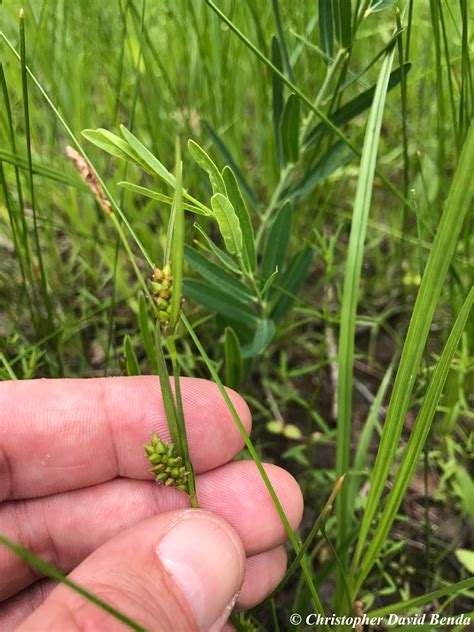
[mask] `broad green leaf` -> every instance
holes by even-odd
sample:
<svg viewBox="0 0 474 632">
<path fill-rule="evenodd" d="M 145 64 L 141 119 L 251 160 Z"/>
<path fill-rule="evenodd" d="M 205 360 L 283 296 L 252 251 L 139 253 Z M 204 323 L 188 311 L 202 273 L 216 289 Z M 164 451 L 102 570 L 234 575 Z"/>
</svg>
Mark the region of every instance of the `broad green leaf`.
<svg viewBox="0 0 474 632">
<path fill-rule="evenodd" d="M 209 237 L 204 229 L 200 225 L 198 222 L 194 222 L 194 226 L 199 232 L 204 239 L 206 244 L 212 252 L 221 262 L 225 266 L 235 274 L 240 274 L 240 270 L 233 260 L 227 255 L 227 253 L 217 246 Z"/>
<path fill-rule="evenodd" d="M 301 181 L 288 191 L 285 197 L 292 200 L 310 195 L 317 187 L 336 171 L 350 162 L 354 157 L 354 153 L 342 141 L 338 141 L 332 145 L 324 155 L 318 159 L 315 163 L 303 177 Z"/>
<path fill-rule="evenodd" d="M 406 447 L 391 490 L 386 500 L 374 534 L 371 539 L 368 549 L 362 559 L 360 571 L 355 580 L 358 590 L 378 558 L 410 482 L 416 469 L 419 458 L 429 433 L 439 400 L 456 350 L 471 310 L 474 298 L 474 288 L 472 288 L 460 311 L 433 373 Z M 380 445 L 390 430 L 387 426 L 386 419 Z"/>
<path fill-rule="evenodd" d="M 276 321 L 280 320 L 287 314 L 295 299 L 302 287 L 308 275 L 313 255 L 313 251 L 309 246 L 300 251 L 292 260 L 287 269 L 282 276 L 279 283 L 275 285 L 274 289 L 276 300 L 274 307 L 271 313 L 272 318 Z"/>
<path fill-rule="evenodd" d="M 240 344 L 239 340 L 234 330 L 230 327 L 226 327 L 224 334 L 224 349 L 225 359 L 224 363 L 225 373 L 225 382 L 226 386 L 236 390 L 239 388 L 243 375 L 243 365 Z"/>
<path fill-rule="evenodd" d="M 194 141 L 190 139 L 188 142 L 188 148 L 191 155 L 194 160 L 202 169 L 208 173 L 212 188 L 214 194 L 221 194 L 225 196 L 226 192 L 225 185 L 219 170 L 216 165 L 204 149 L 201 147 Z"/>
<path fill-rule="evenodd" d="M 272 103 L 273 125 L 275 140 L 275 147 L 278 165 L 282 166 L 283 161 L 282 146 L 280 126 L 280 122 L 284 106 L 283 91 L 283 84 L 281 79 L 276 73 L 272 73 Z M 283 71 L 280 47 L 277 37 L 273 35 L 272 39 L 271 58 L 272 63 L 278 70 Z"/>
<path fill-rule="evenodd" d="M 172 205 L 173 201 L 172 197 L 129 182 L 124 181 L 118 183 L 118 186 L 140 195 L 162 202 L 169 205 Z M 186 210 L 197 214 L 210 216 L 210 213 L 206 213 L 203 209 L 194 205 L 183 202 L 183 208 Z"/>
<path fill-rule="evenodd" d="M 275 324 L 273 320 L 267 319 L 262 319 L 257 321 L 256 325 L 254 338 L 250 344 L 246 345 L 242 348 L 242 356 L 245 358 L 254 357 L 263 353 L 273 337 L 275 332 Z"/>
<path fill-rule="evenodd" d="M 350 447 L 352 433 L 352 399 L 355 334 L 357 308 L 365 242 L 380 135 L 389 78 L 395 52 L 394 48 L 386 57 L 381 69 L 373 102 L 366 128 L 356 191 L 345 267 L 341 309 L 338 354 L 339 375 L 337 400 L 338 404 L 338 412 L 336 442 L 336 473 L 338 477 L 349 471 Z M 344 486 L 337 498 L 337 516 L 338 524 L 337 545 L 341 545 L 351 527 L 351 508 L 349 507 L 348 488 Z M 340 607 L 343 598 L 344 572 L 338 571 L 336 602 Z"/>
<path fill-rule="evenodd" d="M 175 188 L 175 176 L 167 170 L 165 166 L 142 144 L 134 134 L 128 130 L 125 126 L 121 125 L 120 128 L 122 134 L 124 138 L 140 158 L 141 160 L 155 175 L 163 180 L 172 187 Z"/>
<path fill-rule="evenodd" d="M 458 560 L 468 571 L 472 575 L 474 575 L 474 551 L 469 550 L 460 548 L 455 551 L 455 554 Z"/>
<path fill-rule="evenodd" d="M 290 94 L 287 100 L 281 117 L 280 124 L 283 158 L 285 163 L 295 164 L 298 160 L 299 148 L 300 105 L 299 98 L 294 94 Z"/>
<path fill-rule="evenodd" d="M 158 375 L 158 367 L 152 332 L 150 325 L 150 320 L 148 314 L 147 305 L 144 294 L 140 293 L 139 300 L 139 324 L 142 341 L 149 361 L 152 367 L 154 374 Z"/>
<path fill-rule="evenodd" d="M 191 247 L 185 245 L 184 255 L 186 261 L 192 270 L 199 274 L 215 287 L 222 290 L 244 302 L 250 302 L 255 300 L 255 298 L 250 290 L 242 283 L 231 274 L 214 263 L 210 259 Z"/>
<path fill-rule="evenodd" d="M 334 124 L 340 127 L 347 123 L 370 107 L 374 97 L 376 86 L 374 85 L 353 99 L 349 101 L 332 115 L 330 119 Z M 304 147 L 307 148 L 318 144 L 324 136 L 330 134 L 331 130 L 323 123 L 318 125 L 309 132 L 304 141 Z M 402 75 L 401 68 L 398 68 L 391 72 L 387 90 L 390 91 L 400 83 Z M 403 72 L 406 77 L 411 67 L 411 63 L 405 63 L 403 66 Z"/>
<path fill-rule="evenodd" d="M 126 366 L 127 375 L 132 376 L 136 376 L 141 374 L 137 358 L 133 349 L 130 338 L 127 334 L 124 340 L 124 351 Z"/>
<path fill-rule="evenodd" d="M 292 223 L 293 207 L 290 202 L 286 202 L 279 210 L 276 216 L 267 238 L 265 250 L 263 255 L 262 266 L 262 278 L 266 280 L 277 269 L 281 271 L 290 237 Z"/>
<path fill-rule="evenodd" d="M 318 0 L 319 12 L 319 22 L 320 44 L 322 50 L 326 56 L 332 59 L 334 47 L 333 36 L 333 4 L 332 0 Z"/>
<path fill-rule="evenodd" d="M 233 255 L 239 255 L 242 253 L 243 239 L 242 232 L 239 220 L 233 206 L 226 196 L 220 193 L 216 193 L 211 199 L 211 206 L 213 211 L 226 247 L 229 253 Z"/>
<path fill-rule="evenodd" d="M 236 178 L 247 197 L 254 207 L 258 205 L 258 201 L 249 184 L 244 174 L 237 164 L 229 150 L 219 135 L 207 121 L 203 120 L 201 124 L 203 128 L 209 136 L 229 167 L 233 172 Z"/>
<path fill-rule="evenodd" d="M 243 324 L 250 325 L 257 320 L 257 314 L 245 303 L 241 302 L 234 297 L 223 291 L 218 289 L 206 282 L 194 279 L 184 279 L 183 286 L 183 291 L 186 297 L 199 303 L 213 311 Z"/>
<path fill-rule="evenodd" d="M 250 216 L 248 209 L 243 198 L 235 175 L 230 167 L 226 166 L 222 173 L 228 198 L 233 206 L 239 221 L 242 232 L 243 246 L 243 259 L 249 271 L 254 271 L 256 267 L 256 253 L 255 238 Z"/>
<path fill-rule="evenodd" d="M 384 429 L 371 478 L 371 485 L 361 526 L 354 561 L 354 566 L 358 563 L 372 523 L 379 507 L 379 503 L 396 451 L 411 397 L 420 363 L 438 301 L 457 242 L 458 238 L 473 196 L 472 167 L 474 160 L 474 126 L 471 126 L 466 137 L 441 218 L 425 269 L 406 336 L 385 422 Z"/>
</svg>

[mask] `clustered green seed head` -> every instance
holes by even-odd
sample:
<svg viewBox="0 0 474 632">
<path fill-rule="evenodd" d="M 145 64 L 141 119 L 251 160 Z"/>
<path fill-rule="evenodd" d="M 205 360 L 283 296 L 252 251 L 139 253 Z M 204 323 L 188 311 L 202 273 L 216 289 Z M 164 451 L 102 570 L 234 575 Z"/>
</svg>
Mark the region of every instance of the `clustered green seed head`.
<svg viewBox="0 0 474 632">
<path fill-rule="evenodd" d="M 168 486 L 173 486 L 182 491 L 187 491 L 187 478 L 189 474 L 182 463 L 182 459 L 177 453 L 174 444 L 166 444 L 153 432 L 150 443 L 144 446 L 148 458 L 152 465 L 150 470 L 156 477 L 156 481 Z"/>
<path fill-rule="evenodd" d="M 168 263 L 163 269 L 155 268 L 153 274 L 151 282 L 151 287 L 154 301 L 158 307 L 158 312 L 159 320 L 163 327 L 166 327 L 170 319 L 171 307 L 171 299 L 173 291 L 172 283 L 173 277 L 170 266 Z"/>
</svg>

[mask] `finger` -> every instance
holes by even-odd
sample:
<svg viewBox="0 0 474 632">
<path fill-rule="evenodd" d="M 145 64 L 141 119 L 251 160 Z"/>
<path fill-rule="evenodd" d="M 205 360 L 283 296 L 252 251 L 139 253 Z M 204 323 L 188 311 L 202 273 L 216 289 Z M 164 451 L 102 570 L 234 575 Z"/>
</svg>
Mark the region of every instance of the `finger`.
<svg viewBox="0 0 474 632">
<path fill-rule="evenodd" d="M 221 630 L 234 605 L 245 575 L 245 554 L 237 535 L 225 522 L 210 513 L 198 509 L 166 513 L 148 520 L 120 534 L 95 551 L 71 574 L 71 578 L 145 628 L 160 632 L 171 630 L 187 630 L 191 632 Z M 53 591 L 42 605 L 18 627 L 18 632 L 40 629 L 52 632 L 97 629 L 114 632 L 124 628 L 113 617 L 66 586 L 62 585 Z"/>
<path fill-rule="evenodd" d="M 26 589 L 16 594 L 0 604 L 0 632 L 10 632 L 14 630 L 43 603 L 51 591 L 57 587 L 57 583 L 51 580 L 44 579 L 34 583 Z"/>
<path fill-rule="evenodd" d="M 155 430 L 164 440 L 170 440 L 158 377 L 132 377 L 127 378 L 10 381 L 0 383 L 0 500 L 41 496 L 92 485 L 109 480 L 117 476 L 139 479 L 151 478 L 143 447 Z M 182 393 L 191 459 L 197 472 L 209 470 L 229 461 L 243 447 L 243 441 L 230 412 L 216 385 L 208 381 L 194 378 L 182 378 Z M 239 395 L 229 390 L 230 396 L 246 428 L 250 428 L 251 422 L 248 407 Z"/>
<path fill-rule="evenodd" d="M 128 528 L 153 515 L 188 506 L 187 495 L 152 482 L 116 479 L 101 485 L 48 497 L 24 501 L 7 502 L 0 506 L 0 531 L 63 571 L 67 574 L 97 548 L 122 530 Z M 197 491 L 201 506 L 224 518 L 237 531 L 249 556 L 274 548 L 286 540 L 287 536 L 272 500 L 254 463 L 249 461 L 237 461 L 197 476 Z M 265 469 L 293 529 L 297 528 L 301 518 L 303 506 L 301 493 L 297 483 L 285 470 L 272 465 L 266 465 Z M 23 561 L 5 548 L 0 548 L 0 599 L 4 599 L 24 588 L 39 577 Z"/>
<path fill-rule="evenodd" d="M 237 610 L 247 610 L 254 607 L 262 601 L 273 591 L 284 576 L 287 564 L 287 555 L 284 547 L 280 546 L 276 548 L 251 557 L 247 559 L 245 579 L 236 605 Z"/>
<path fill-rule="evenodd" d="M 249 558 L 246 562 L 245 576 L 240 593 L 235 606 L 237 610 L 247 610 L 255 606 L 266 598 L 277 585 L 284 575 L 286 568 L 287 558 L 285 548 L 281 546 L 277 548 Z M 44 602 L 51 591 L 58 585 L 54 582 L 49 580 L 40 580 L 0 605 L 0 632 L 8 632 L 15 629 Z M 231 624 L 226 624 L 230 627 L 222 629 L 235 630 Z"/>
</svg>

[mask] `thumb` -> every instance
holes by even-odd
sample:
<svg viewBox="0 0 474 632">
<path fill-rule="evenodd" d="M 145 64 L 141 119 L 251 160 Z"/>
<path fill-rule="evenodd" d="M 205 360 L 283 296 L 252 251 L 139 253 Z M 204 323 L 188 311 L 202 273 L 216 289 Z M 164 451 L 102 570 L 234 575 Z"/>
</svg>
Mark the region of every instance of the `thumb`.
<svg viewBox="0 0 474 632">
<path fill-rule="evenodd" d="M 160 632 L 172 630 L 187 632 L 218 632 L 223 628 L 237 598 L 245 573 L 245 551 L 235 531 L 223 520 L 208 512 L 193 509 L 167 512 L 149 519 L 114 537 L 95 551 L 71 573 L 70 578 L 135 621 L 145 629 Z M 118 632 L 126 629 L 125 625 L 65 585 L 59 585 L 39 608 L 17 628 L 17 632 L 46 630 L 53 632 L 68 630 L 67 632 L 100 630 Z"/>
</svg>

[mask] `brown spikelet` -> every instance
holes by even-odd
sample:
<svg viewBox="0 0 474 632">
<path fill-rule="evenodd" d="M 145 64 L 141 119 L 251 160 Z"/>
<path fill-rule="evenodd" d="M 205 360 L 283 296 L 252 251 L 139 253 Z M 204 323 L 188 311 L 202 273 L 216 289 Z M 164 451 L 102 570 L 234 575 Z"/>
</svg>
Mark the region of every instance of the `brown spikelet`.
<svg viewBox="0 0 474 632">
<path fill-rule="evenodd" d="M 356 616 L 360 619 L 364 619 L 363 602 L 358 600 L 354 602 L 354 612 Z M 357 623 L 356 626 L 356 632 L 363 632 L 363 627 L 362 623 Z"/>
<path fill-rule="evenodd" d="M 86 184 L 87 184 L 94 194 L 98 202 L 107 213 L 112 213 L 113 211 L 111 204 L 105 195 L 102 187 L 90 166 L 82 155 L 79 154 L 75 149 L 70 146 L 66 146 L 66 154 L 73 164 Z"/>
</svg>

